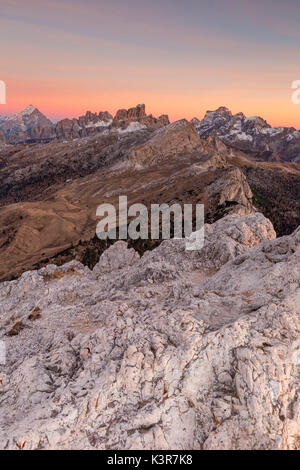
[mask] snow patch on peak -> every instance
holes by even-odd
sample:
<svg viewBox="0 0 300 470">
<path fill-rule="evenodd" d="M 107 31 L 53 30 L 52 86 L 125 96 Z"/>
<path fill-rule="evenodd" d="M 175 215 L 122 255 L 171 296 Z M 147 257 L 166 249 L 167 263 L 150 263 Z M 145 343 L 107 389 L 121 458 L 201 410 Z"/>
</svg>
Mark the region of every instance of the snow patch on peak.
<svg viewBox="0 0 300 470">
<path fill-rule="evenodd" d="M 35 110 L 37 110 L 38 109 L 33 106 L 34 105 L 30 105 L 28 106 L 18 113 L 17 113 L 13 116 L 28 116 L 32 114 Z"/>
<path fill-rule="evenodd" d="M 94 123 L 90 123 L 85 126 L 87 128 L 105 127 L 108 127 L 112 122 L 112 120 L 106 121 L 100 120 L 102 121 L 98 121 Z"/>
<path fill-rule="evenodd" d="M 128 128 L 122 129 L 117 129 L 117 132 L 123 134 L 123 133 L 134 132 L 140 130 L 146 129 L 147 127 L 147 126 L 136 121 L 132 121 L 127 127 Z"/>
<path fill-rule="evenodd" d="M 28 105 L 23 111 L 25 114 L 25 112 L 28 113 L 32 113 L 36 108 L 32 105 Z"/>
</svg>

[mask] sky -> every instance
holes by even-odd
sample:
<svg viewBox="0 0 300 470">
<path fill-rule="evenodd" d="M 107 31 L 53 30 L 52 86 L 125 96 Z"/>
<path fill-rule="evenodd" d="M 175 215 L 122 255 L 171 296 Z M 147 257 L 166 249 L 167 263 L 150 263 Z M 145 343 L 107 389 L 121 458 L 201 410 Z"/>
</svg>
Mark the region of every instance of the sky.
<svg viewBox="0 0 300 470">
<path fill-rule="evenodd" d="M 291 83 L 300 78 L 300 0 L 186 0 L 0 0 L 0 80 L 5 81 L 7 89 L 6 104 L 0 106 L 0 115 L 9 115 L 31 104 L 54 120 L 82 115 L 88 110 L 95 112 L 107 110 L 114 114 L 117 109 L 132 107 L 139 103 L 145 103 L 147 112 L 154 115 L 169 114 L 171 120 L 196 117 L 202 118 L 206 111 L 225 105 L 234 113 L 242 111 L 248 116 L 260 115 L 272 125 L 294 126 L 300 130 L 300 105 L 291 104 Z"/>
</svg>

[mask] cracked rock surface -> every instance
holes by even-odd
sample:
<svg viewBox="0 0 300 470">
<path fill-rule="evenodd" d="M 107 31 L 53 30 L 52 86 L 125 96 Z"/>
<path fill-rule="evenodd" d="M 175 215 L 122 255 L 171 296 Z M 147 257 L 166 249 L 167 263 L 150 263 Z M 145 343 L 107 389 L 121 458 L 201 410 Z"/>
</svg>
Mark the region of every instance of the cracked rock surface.
<svg viewBox="0 0 300 470">
<path fill-rule="evenodd" d="M 103 253 L 93 272 L 75 260 L 60 267 L 50 265 L 37 271 L 26 272 L 18 280 L 0 283 L 0 338 L 6 345 L 6 365 L 0 365 L 0 449 L 15 449 L 20 446 L 28 449 L 300 449 L 300 228 L 291 235 L 276 239 L 272 224 L 260 213 L 245 215 L 229 215 L 211 225 L 205 225 L 205 245 L 201 251 L 185 252 L 185 242 L 180 240 L 165 241 L 157 248 L 141 257 L 123 242 L 118 242 Z"/>
</svg>

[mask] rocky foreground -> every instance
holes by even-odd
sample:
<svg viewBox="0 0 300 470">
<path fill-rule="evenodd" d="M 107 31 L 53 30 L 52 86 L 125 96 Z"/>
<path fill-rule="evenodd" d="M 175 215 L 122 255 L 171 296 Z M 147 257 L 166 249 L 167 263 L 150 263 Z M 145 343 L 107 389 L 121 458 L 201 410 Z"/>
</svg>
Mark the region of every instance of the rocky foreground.
<svg viewBox="0 0 300 470">
<path fill-rule="evenodd" d="M 1 340 L 6 342 L 8 364 L 0 366 L 0 449 L 180 449 L 300 449 L 300 414 L 299 399 L 300 356 L 297 349 L 300 345 L 300 228 L 291 235 L 277 239 L 271 223 L 260 213 L 245 215 L 229 215 L 211 225 L 206 225 L 206 244 L 200 252 L 186 252 L 184 241 L 173 240 L 165 241 L 157 248 L 141 257 L 124 242 L 117 242 L 104 253 L 92 271 L 75 260 L 60 267 L 50 265 L 37 271 L 26 272 L 18 280 L 1 283 L 0 288 L 0 314 Z"/>
</svg>

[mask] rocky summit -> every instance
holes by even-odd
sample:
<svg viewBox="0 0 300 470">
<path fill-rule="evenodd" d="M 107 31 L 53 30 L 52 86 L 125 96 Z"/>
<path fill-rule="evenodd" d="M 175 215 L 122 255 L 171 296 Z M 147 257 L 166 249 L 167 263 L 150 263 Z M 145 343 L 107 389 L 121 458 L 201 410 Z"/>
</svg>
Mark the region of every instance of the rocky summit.
<svg viewBox="0 0 300 470">
<path fill-rule="evenodd" d="M 186 252 L 184 241 L 170 240 L 142 256 L 120 240 L 103 253 L 92 271 L 75 260 L 60 267 L 51 264 L 39 270 L 26 272 L 17 280 L 0 284 L 1 338 L 6 344 L 7 366 L 1 366 L 0 448 L 13 449 L 20 446 L 29 449 L 299 449 L 299 427 L 300 241 L 300 229 L 288 236 L 277 238 L 271 223 L 260 212 L 247 215 L 230 215 L 205 228 L 206 238 L 205 248 L 196 252 Z"/>
</svg>

